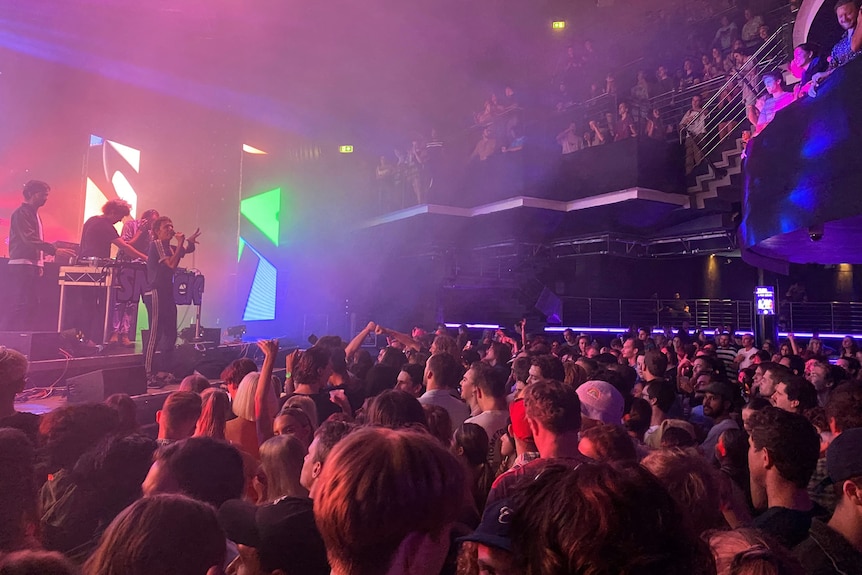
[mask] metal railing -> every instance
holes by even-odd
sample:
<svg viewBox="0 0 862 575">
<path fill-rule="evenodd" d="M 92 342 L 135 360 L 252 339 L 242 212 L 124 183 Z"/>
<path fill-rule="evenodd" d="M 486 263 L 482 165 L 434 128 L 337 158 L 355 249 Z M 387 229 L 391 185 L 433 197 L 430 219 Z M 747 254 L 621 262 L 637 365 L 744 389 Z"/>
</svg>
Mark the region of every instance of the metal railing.
<svg viewBox="0 0 862 575">
<path fill-rule="evenodd" d="M 563 297 L 563 324 L 568 325 L 595 328 L 638 326 L 643 327 L 679 327 L 684 321 L 689 323 L 692 327 L 715 328 L 730 326 L 738 330 L 749 331 L 754 328 L 754 309 L 752 301 L 713 299 L 696 299 L 692 300 L 672 299 L 622 299 Z"/>
<path fill-rule="evenodd" d="M 765 89 L 758 75 L 766 71 L 776 69 L 792 56 L 792 43 L 791 38 L 793 22 L 785 22 L 738 69 L 734 69 L 732 74 L 725 76 L 725 81 L 702 106 L 702 110 L 686 123 L 680 126 L 679 135 L 681 143 L 691 132 L 691 127 L 697 122 L 705 121 L 706 133 L 699 137 L 698 145 L 705 159 L 722 145 L 727 138 L 736 133 L 747 119 L 747 106 L 765 93 Z"/>
</svg>

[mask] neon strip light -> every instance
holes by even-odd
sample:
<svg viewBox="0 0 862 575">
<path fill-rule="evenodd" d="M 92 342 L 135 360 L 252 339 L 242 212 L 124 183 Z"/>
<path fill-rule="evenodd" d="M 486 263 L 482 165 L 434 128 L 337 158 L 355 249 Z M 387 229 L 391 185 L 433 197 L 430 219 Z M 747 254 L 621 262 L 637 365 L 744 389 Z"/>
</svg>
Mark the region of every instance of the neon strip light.
<svg viewBox="0 0 862 575">
<path fill-rule="evenodd" d="M 817 337 L 824 339 L 842 339 L 848 336 L 852 337 L 855 339 L 862 338 L 862 334 L 844 333 L 845 334 L 829 333 L 820 333 Z M 796 336 L 806 338 L 815 337 L 813 332 L 791 332 Z M 788 337 L 790 332 L 779 332 L 778 337 Z"/>
<path fill-rule="evenodd" d="M 459 325 L 465 325 L 471 329 L 500 329 L 501 326 L 497 324 L 473 324 L 445 323 L 444 325 L 449 328 L 456 328 L 461 326 Z"/>
<path fill-rule="evenodd" d="M 601 333 L 617 333 L 622 334 L 630 331 L 625 328 L 597 327 L 556 326 L 546 327 L 543 330 L 548 333 L 561 333 L 567 330 L 571 330 L 574 332 Z M 752 331 L 737 331 L 733 335 L 753 335 Z M 656 335 L 666 333 L 661 329 L 653 329 L 652 334 Z M 706 335 L 715 335 L 715 330 L 701 330 Z M 796 334 L 804 337 L 804 334 Z"/>
</svg>

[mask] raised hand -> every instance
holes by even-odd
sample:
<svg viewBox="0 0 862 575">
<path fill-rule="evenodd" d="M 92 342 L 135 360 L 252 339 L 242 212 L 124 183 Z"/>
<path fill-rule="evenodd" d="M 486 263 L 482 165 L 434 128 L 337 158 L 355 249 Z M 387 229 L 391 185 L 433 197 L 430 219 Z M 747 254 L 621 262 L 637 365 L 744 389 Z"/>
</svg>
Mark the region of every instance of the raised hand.
<svg viewBox="0 0 862 575">
<path fill-rule="evenodd" d="M 188 242 L 189 244 L 193 244 L 197 243 L 197 239 L 200 235 L 201 233 L 200 228 L 197 228 L 193 234 L 188 238 Z"/>
<path fill-rule="evenodd" d="M 177 241 L 177 246 L 182 247 L 184 243 L 185 239 L 185 235 L 182 233 L 178 232 L 176 233 L 175 233 L 174 237 Z"/>
<path fill-rule="evenodd" d="M 274 357 L 278 353 L 279 347 L 279 343 L 277 339 L 272 339 L 270 340 L 260 340 L 256 343 L 266 357 Z"/>
</svg>

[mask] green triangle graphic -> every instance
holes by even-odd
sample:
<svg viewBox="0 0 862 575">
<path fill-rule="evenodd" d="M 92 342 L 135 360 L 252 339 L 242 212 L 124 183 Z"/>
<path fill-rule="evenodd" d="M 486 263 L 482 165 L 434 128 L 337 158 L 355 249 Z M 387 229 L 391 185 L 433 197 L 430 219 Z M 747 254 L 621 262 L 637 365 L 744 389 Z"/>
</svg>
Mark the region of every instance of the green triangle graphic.
<svg viewBox="0 0 862 575">
<path fill-rule="evenodd" d="M 245 248 L 246 244 L 245 240 L 241 237 L 239 238 L 238 247 L 238 251 L 237 262 L 239 262 L 240 261 Z"/>
<path fill-rule="evenodd" d="M 279 221 L 281 202 L 281 188 L 278 188 L 241 200 L 240 212 L 269 239 L 277 246 L 279 245 L 279 238 L 280 226 Z"/>
</svg>

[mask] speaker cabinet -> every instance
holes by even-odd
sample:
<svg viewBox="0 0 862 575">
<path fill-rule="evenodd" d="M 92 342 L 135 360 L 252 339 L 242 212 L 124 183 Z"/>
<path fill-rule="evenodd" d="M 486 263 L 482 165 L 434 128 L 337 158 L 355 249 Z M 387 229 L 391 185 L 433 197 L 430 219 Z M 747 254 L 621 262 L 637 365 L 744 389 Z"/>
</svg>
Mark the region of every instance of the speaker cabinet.
<svg viewBox="0 0 862 575">
<path fill-rule="evenodd" d="M 33 332 L 14 331 L 10 332 L 0 332 L 0 345 L 17 350 L 28 358 L 28 361 L 32 361 L 49 360 L 61 358 L 59 350 L 61 343 L 61 335 L 57 332 Z"/>
<path fill-rule="evenodd" d="M 124 393 L 132 396 L 143 395 L 147 393 L 147 383 L 144 365 L 134 366 L 99 370 L 73 377 L 67 378 L 66 382 L 68 387 L 68 399 L 70 403 L 99 402 L 116 393 Z"/>
</svg>

